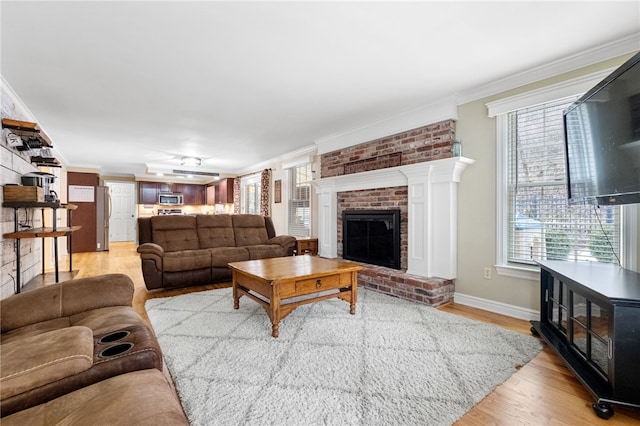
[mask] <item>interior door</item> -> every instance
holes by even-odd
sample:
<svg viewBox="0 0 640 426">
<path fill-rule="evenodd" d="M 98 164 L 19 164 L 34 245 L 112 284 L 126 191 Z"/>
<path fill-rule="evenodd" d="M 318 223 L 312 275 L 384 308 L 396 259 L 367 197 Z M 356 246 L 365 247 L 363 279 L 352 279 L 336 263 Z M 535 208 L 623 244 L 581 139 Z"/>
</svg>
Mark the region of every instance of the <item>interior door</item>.
<svg viewBox="0 0 640 426">
<path fill-rule="evenodd" d="M 109 192 L 111 200 L 110 204 L 109 235 L 110 242 L 129 241 L 135 241 L 135 218 L 136 214 L 135 205 L 135 182 L 124 182 L 112 181 L 105 184 L 109 187 Z"/>
</svg>

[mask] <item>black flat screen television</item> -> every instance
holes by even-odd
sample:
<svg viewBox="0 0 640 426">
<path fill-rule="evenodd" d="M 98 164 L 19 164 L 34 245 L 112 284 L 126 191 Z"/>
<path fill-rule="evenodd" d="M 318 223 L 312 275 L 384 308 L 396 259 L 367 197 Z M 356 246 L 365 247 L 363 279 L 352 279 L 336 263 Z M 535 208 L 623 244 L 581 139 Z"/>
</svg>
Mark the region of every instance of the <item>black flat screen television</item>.
<svg viewBox="0 0 640 426">
<path fill-rule="evenodd" d="M 565 148 L 569 199 L 570 203 L 596 203 L 600 205 L 610 205 L 640 203 L 640 53 L 638 53 L 566 109 L 563 113 L 565 137 Z"/>
</svg>

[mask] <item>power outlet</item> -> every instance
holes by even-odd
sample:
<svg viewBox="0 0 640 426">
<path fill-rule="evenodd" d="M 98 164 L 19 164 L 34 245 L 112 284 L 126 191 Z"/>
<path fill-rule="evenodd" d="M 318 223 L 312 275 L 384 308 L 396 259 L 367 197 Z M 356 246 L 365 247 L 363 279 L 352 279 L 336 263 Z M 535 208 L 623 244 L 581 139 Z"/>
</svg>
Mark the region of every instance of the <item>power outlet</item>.
<svg viewBox="0 0 640 426">
<path fill-rule="evenodd" d="M 492 277 L 492 272 L 490 267 L 485 267 L 484 270 L 483 278 L 486 279 L 491 279 Z"/>
</svg>

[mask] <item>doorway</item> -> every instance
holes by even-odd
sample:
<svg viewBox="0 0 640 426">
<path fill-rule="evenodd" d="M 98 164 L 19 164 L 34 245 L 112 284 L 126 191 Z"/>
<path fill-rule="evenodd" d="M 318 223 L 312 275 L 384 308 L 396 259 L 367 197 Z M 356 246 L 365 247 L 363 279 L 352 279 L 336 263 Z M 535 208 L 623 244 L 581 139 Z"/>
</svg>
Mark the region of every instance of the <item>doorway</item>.
<svg viewBox="0 0 640 426">
<path fill-rule="evenodd" d="M 105 186 L 109 187 L 110 203 L 109 234 L 109 240 L 112 242 L 131 241 L 135 241 L 136 202 L 136 186 L 135 182 L 110 181 L 105 181 Z"/>
</svg>

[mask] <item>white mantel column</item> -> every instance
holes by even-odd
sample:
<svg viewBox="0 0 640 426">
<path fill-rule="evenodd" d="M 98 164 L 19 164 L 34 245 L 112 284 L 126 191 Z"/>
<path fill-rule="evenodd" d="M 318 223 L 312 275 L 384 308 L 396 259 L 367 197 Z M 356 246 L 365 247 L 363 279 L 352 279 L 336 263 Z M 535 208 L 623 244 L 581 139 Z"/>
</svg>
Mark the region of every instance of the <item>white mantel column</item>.
<svg viewBox="0 0 640 426">
<path fill-rule="evenodd" d="M 455 158 L 450 161 L 439 161 L 426 163 L 427 168 L 407 168 L 402 171 L 407 176 L 408 196 L 408 246 L 407 273 L 425 277 L 436 277 L 448 279 L 456 279 L 457 271 L 457 187 L 462 172 L 467 165 L 474 164 L 472 160 L 461 158 Z"/>
<path fill-rule="evenodd" d="M 317 216 L 319 220 L 318 233 L 319 244 L 318 253 L 321 257 L 333 258 L 337 258 L 337 193 L 334 185 L 329 184 L 318 188 L 319 211 Z"/>
</svg>

